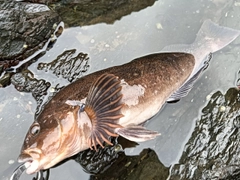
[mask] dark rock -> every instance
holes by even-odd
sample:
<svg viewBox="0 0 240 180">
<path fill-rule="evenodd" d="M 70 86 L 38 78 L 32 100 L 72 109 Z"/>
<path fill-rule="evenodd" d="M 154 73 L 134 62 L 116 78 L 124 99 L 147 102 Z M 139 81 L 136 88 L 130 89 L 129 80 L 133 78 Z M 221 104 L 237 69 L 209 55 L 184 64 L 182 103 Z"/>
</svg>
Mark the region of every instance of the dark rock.
<svg viewBox="0 0 240 180">
<path fill-rule="evenodd" d="M 80 77 L 81 77 L 82 73 L 86 72 L 89 68 L 88 62 L 89 58 L 87 54 L 81 53 L 74 57 L 72 56 L 75 54 L 76 50 L 75 49 L 73 50 L 68 50 L 64 52 L 51 62 L 49 63 L 39 63 L 38 66 L 38 70 L 43 70 L 47 71 L 49 70 L 53 71 L 53 75 L 54 73 L 57 77 L 61 77 L 60 76 L 66 79 L 68 79 L 69 82 L 71 82 L 75 80 Z"/>
<path fill-rule="evenodd" d="M 12 76 L 11 79 L 12 84 L 13 84 L 18 91 L 25 92 L 31 92 L 34 98 L 36 99 L 37 103 L 38 106 L 36 111 L 38 112 L 39 110 L 39 108 L 42 103 L 44 98 L 47 93 L 47 91 L 51 84 L 42 79 L 39 80 L 33 77 L 33 75 L 30 71 L 26 70 L 19 73 L 17 73 Z"/>
<path fill-rule="evenodd" d="M 54 31 L 54 24 L 59 24 L 61 18 L 54 12 L 49 10 L 47 6 L 38 4 L 32 4 L 21 2 L 11 1 L 7 1 L 1 3 L 0 10 L 0 47 L 0 63 L 1 71 L 4 71 L 5 69 L 15 65 L 20 61 L 30 56 L 35 52 L 43 47 Z"/>
<path fill-rule="evenodd" d="M 0 82 L 0 87 L 5 87 L 9 85 L 10 85 L 11 81 L 12 80 L 10 80 L 12 75 L 14 74 L 10 72 L 7 72 L 1 77 Z"/>
<path fill-rule="evenodd" d="M 240 91 L 235 88 L 230 88 L 225 95 L 224 95 L 219 91 L 212 95 L 211 99 L 206 107 L 202 111 L 202 115 L 200 120 L 197 120 L 196 125 L 191 137 L 185 146 L 184 151 L 180 159 L 178 164 L 174 165 L 171 171 L 171 180 L 180 179 L 180 180 L 191 179 L 200 179 L 204 180 L 207 179 L 211 180 L 226 179 L 234 179 L 240 176 L 240 163 L 239 159 L 240 151 L 240 134 L 239 123 L 240 115 L 239 117 L 240 107 Z"/>
<path fill-rule="evenodd" d="M 13 66 L 14 66 L 18 65 L 19 61 L 20 60 L 7 60 L 3 61 L 0 61 L 0 75 L 6 70 L 12 67 Z"/>
<path fill-rule="evenodd" d="M 159 161 L 158 157 L 154 151 L 150 149 L 145 149 L 137 156 L 127 156 L 123 153 L 120 153 L 118 159 L 102 174 L 95 176 L 93 175 L 89 178 L 92 180 L 132 180 L 137 178 L 139 180 L 158 180 L 163 179 L 161 180 L 167 179 L 167 178 L 169 174 L 169 168 L 167 168 Z"/>
<path fill-rule="evenodd" d="M 4 75 L 0 78 L 0 87 L 5 87 L 11 84 L 11 79 L 12 75 L 14 75 L 16 71 L 18 73 L 22 72 L 26 72 L 28 68 L 28 66 L 35 62 L 41 57 L 45 54 L 45 51 L 43 51 L 41 52 L 33 58 L 28 61 L 20 66 L 20 67 L 17 68 L 15 72 L 12 72 L 13 70 L 13 68 L 10 68 L 6 69 L 6 71 Z M 9 62 L 11 62 L 10 60 Z M 7 64 L 7 61 L 6 62 Z"/>
<path fill-rule="evenodd" d="M 126 156 L 123 151 L 118 150 L 117 146 L 121 146 L 117 144 L 111 147 L 108 146 L 103 149 L 101 149 L 97 152 L 95 151 L 87 150 L 78 154 L 76 161 L 80 163 L 84 168 L 88 172 L 95 175 L 91 175 L 90 180 L 131 180 L 135 179 L 144 180 L 157 180 L 161 179 L 163 180 L 168 178 L 169 172 L 169 168 L 166 168 L 159 160 L 156 153 L 150 149 L 145 149 L 137 156 Z"/>
</svg>

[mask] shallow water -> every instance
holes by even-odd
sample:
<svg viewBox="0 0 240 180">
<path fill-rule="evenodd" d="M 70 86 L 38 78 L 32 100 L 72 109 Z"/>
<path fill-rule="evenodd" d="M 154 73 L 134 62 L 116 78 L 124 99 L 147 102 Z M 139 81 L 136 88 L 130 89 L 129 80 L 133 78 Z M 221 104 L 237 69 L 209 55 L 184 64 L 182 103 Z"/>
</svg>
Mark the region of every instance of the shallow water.
<svg viewBox="0 0 240 180">
<path fill-rule="evenodd" d="M 51 83 L 51 87 L 55 87 L 59 82 L 62 87 L 70 82 L 63 78 L 58 78 L 50 71 L 37 70 L 38 63 L 43 62 L 50 62 L 53 60 L 65 50 L 77 49 L 77 53 L 82 52 L 88 54 L 90 68 L 84 75 L 108 67 L 125 63 L 137 57 L 157 52 L 167 45 L 173 44 L 192 43 L 202 23 L 206 19 L 211 19 L 218 24 L 239 29 L 240 29 L 239 15 L 236 12 L 240 10 L 240 1 L 228 1 L 227 4 L 220 0 L 204 1 L 195 0 L 190 2 L 186 0 L 180 2 L 176 0 L 167 1 L 157 1 L 153 6 L 131 14 L 125 17 L 111 25 L 103 24 L 104 23 L 82 27 L 77 27 L 65 29 L 63 33 L 58 39 L 56 44 L 41 58 L 35 63 L 30 66 L 29 70 L 34 73 L 34 77 L 38 79 L 44 79 Z M 137 155 L 145 148 L 152 148 L 157 154 L 160 160 L 165 166 L 169 166 L 177 162 L 182 153 L 183 147 L 189 138 L 194 127 L 196 119 L 200 117 L 202 108 L 206 105 L 207 101 L 206 97 L 218 90 L 225 92 L 228 88 L 236 86 L 237 74 L 240 68 L 240 64 L 239 55 L 240 51 L 237 45 L 240 40 L 239 38 L 225 48 L 213 54 L 213 58 L 208 69 L 198 81 L 187 97 L 183 98 L 180 102 L 165 105 L 159 113 L 146 124 L 147 128 L 158 131 L 162 134 L 155 139 L 147 142 L 141 143 L 135 148 L 129 148 L 124 151 L 128 155 Z M 1 161 L 0 166 L 0 178 L 4 180 L 9 178 L 14 169 L 20 165 L 16 161 L 19 154 L 22 143 L 28 128 L 33 121 L 36 107 L 36 102 L 30 93 L 18 92 L 12 85 L 0 90 L 0 157 Z M 51 169 L 50 179 L 66 180 L 66 178 L 73 179 L 80 176 L 82 180 L 90 178 L 75 161 L 71 160 L 55 168 Z M 50 88 L 48 94 L 51 94 Z"/>
</svg>

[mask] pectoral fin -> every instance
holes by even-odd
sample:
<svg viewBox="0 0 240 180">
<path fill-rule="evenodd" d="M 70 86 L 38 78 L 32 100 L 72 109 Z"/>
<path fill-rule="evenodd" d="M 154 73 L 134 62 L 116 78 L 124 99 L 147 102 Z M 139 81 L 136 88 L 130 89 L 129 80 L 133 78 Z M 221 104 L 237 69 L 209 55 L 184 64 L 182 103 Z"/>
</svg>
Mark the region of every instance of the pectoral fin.
<svg viewBox="0 0 240 180">
<path fill-rule="evenodd" d="M 126 127 L 122 128 L 119 128 L 115 129 L 115 132 L 121 136 L 131 141 L 137 142 L 141 142 L 146 141 L 152 139 L 153 139 L 157 136 L 161 134 L 157 132 L 149 130 L 142 126 L 133 125 L 131 126 Z"/>
<path fill-rule="evenodd" d="M 121 87 L 120 82 L 116 76 L 112 74 L 103 74 L 93 83 L 89 91 L 84 109 L 84 110 L 88 115 L 92 123 L 92 131 L 88 141 L 89 147 L 93 149 L 97 150 L 96 145 L 99 144 L 102 148 L 104 140 L 108 144 L 112 145 L 112 143 L 108 140 L 109 136 L 115 137 L 119 135 L 114 132 L 114 129 L 123 127 L 118 124 L 118 120 L 123 116 L 121 113 L 121 109 L 123 105 L 121 103 L 122 96 L 121 91 Z"/>
</svg>

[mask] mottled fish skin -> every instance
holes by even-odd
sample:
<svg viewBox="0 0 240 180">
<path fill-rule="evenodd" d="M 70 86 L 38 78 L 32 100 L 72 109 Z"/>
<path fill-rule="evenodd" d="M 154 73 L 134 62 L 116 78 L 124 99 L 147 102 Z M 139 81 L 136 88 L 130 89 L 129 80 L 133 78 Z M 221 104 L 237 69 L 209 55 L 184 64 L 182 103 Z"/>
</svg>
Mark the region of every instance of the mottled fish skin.
<svg viewBox="0 0 240 180">
<path fill-rule="evenodd" d="M 89 89 L 93 82 L 101 75 L 105 73 L 113 74 L 119 78 L 120 80 L 124 80 L 129 86 L 140 85 L 144 88 L 144 95 L 139 97 L 139 103 L 135 106 L 124 106 L 121 113 L 125 114 L 124 112 L 130 109 L 134 112 L 138 112 L 140 107 L 142 111 L 151 111 L 154 103 L 157 104 L 158 107 L 156 111 L 158 111 L 165 102 L 167 98 L 181 86 L 189 76 L 193 69 L 194 65 L 194 58 L 192 55 L 184 53 L 161 53 L 159 54 L 154 54 L 139 58 L 134 60 L 129 63 L 119 66 L 112 67 L 104 70 L 93 73 L 81 78 L 75 82 L 66 87 L 54 96 L 52 100 L 46 105 L 43 111 L 37 119 L 37 121 L 44 119 L 53 112 L 58 112 L 60 116 L 65 113 L 62 112 L 68 112 L 70 107 L 65 102 L 68 100 L 75 100 L 79 101 L 86 98 L 88 94 Z M 121 125 L 125 126 L 132 123 L 139 124 L 145 121 L 152 116 L 157 113 L 153 112 L 148 118 L 141 119 L 137 119 L 136 114 L 133 116 L 128 118 L 127 122 L 121 121 Z M 135 117 L 133 120 L 132 117 Z M 49 108 L 49 112 L 47 112 Z"/>
<path fill-rule="evenodd" d="M 59 92 L 47 103 L 42 111 L 36 119 L 26 136 L 18 162 L 24 162 L 28 156 L 28 162 L 36 158 L 35 165 L 28 169 L 27 173 L 31 174 L 40 170 L 51 167 L 62 160 L 88 148 L 88 138 L 90 135 L 92 126 L 86 115 L 79 113 L 80 106 L 70 105 L 65 102 L 72 101 L 86 102 L 85 101 L 92 83 L 100 76 L 105 73 L 115 74 L 121 81 L 123 86 L 128 86 L 130 90 L 122 90 L 123 94 L 123 106 L 122 111 L 123 117 L 119 120 L 119 124 L 124 127 L 133 124 L 139 124 L 145 121 L 157 113 L 168 97 L 184 83 L 191 73 L 194 67 L 194 58 L 191 54 L 183 53 L 161 53 L 150 55 L 136 59 L 126 64 L 113 67 L 90 74 L 83 77 L 64 88 Z M 140 87 L 144 92 L 139 96 L 135 93 L 131 93 L 131 87 Z M 39 128 L 38 132 L 32 132 L 34 124 Z M 134 102 L 131 102 L 132 95 Z"/>
</svg>

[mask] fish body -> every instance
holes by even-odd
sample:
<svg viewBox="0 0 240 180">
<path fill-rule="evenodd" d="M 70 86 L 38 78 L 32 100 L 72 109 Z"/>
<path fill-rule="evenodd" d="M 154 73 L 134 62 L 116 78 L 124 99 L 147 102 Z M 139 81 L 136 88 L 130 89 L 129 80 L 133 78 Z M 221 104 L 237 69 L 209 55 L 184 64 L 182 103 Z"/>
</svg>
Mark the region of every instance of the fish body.
<svg viewBox="0 0 240 180">
<path fill-rule="evenodd" d="M 122 116 L 117 123 L 126 128 L 129 124 L 140 124 L 156 114 L 169 96 L 181 86 L 191 73 L 194 67 L 194 58 L 191 54 L 181 53 L 161 53 L 147 56 L 136 59 L 124 65 L 113 67 L 87 75 L 67 86 L 58 93 L 48 102 L 31 127 L 24 143 L 21 158 L 25 159 L 30 154 L 36 154 L 35 149 L 36 146 L 39 158 L 43 158 L 40 154 L 45 154 L 45 159 L 51 159 L 49 166 L 51 167 L 53 162 L 63 160 L 54 157 L 69 157 L 85 149 L 89 148 L 88 142 L 88 138 L 91 134 L 92 124 L 85 112 L 79 113 L 81 107 L 80 103 L 85 103 L 92 83 L 105 73 L 110 74 L 114 74 L 118 79 L 122 88 L 121 92 L 123 96 L 122 101 L 123 106 L 121 110 Z M 30 130 L 37 126 L 41 132 L 36 137 Z M 40 148 L 42 150 L 53 151 L 51 152 L 38 152 Z M 77 141 L 77 148 L 73 147 Z M 63 153 L 65 155 L 58 156 Z M 50 157 L 46 157 L 48 153 Z M 69 146 L 69 151 L 67 150 Z"/>
<path fill-rule="evenodd" d="M 160 53 L 158 54 L 154 54 L 139 58 L 134 60 L 129 63 L 122 65 L 113 67 L 87 75 L 81 78 L 65 88 L 53 98 L 46 106 L 38 118 L 41 119 L 53 111 L 62 114 L 62 112 L 70 108 L 71 100 L 74 106 L 74 101 L 81 101 L 83 104 L 88 95 L 89 90 L 93 82 L 97 80 L 103 73 L 114 74 L 121 82 L 123 96 L 122 103 L 126 105 L 121 110 L 124 116 L 119 121 L 120 125 L 126 126 L 132 123 L 140 124 L 156 114 L 169 96 L 179 88 L 179 86 L 183 84 L 192 72 L 194 65 L 194 58 L 191 54 L 181 53 Z M 46 112 L 46 109 L 51 109 L 51 112 Z M 145 111 L 153 113 L 148 115 Z M 132 111 L 129 115 L 125 115 L 130 111 Z M 156 109 L 152 107 L 156 105 Z M 151 112 L 147 107 L 151 108 Z"/>
<path fill-rule="evenodd" d="M 177 100 L 187 95 L 196 80 L 207 66 L 209 59 L 205 57 L 211 52 L 214 52 L 227 45 L 239 35 L 239 31 L 234 30 L 218 26 L 211 22 L 207 21 L 202 27 L 199 32 L 207 32 L 215 28 L 214 31 L 221 34 L 210 33 L 210 37 L 203 33 L 198 34 L 205 35 L 201 38 L 197 36 L 196 40 L 201 39 L 201 41 L 195 42 L 187 47 L 186 45 L 168 47 L 164 49 L 165 53 L 158 53 L 138 58 L 126 64 L 109 68 L 84 76 L 61 90 L 47 103 L 42 111 L 36 118 L 29 130 L 25 138 L 19 158 L 19 162 L 25 162 L 27 169 L 27 173 L 31 174 L 40 170 L 50 168 L 62 160 L 88 148 L 97 149 L 97 143 L 102 147 L 104 141 L 109 144 L 112 143 L 107 139 L 111 136 L 115 137 L 119 135 L 133 141 L 145 141 L 156 137 L 159 133 L 143 128 L 141 124 L 156 114 L 165 102 Z M 172 48 L 176 52 L 170 52 Z M 224 34 L 223 41 L 220 40 Z M 210 30 L 206 26 L 211 27 Z M 199 43 L 199 47 L 195 46 Z"/>
</svg>

